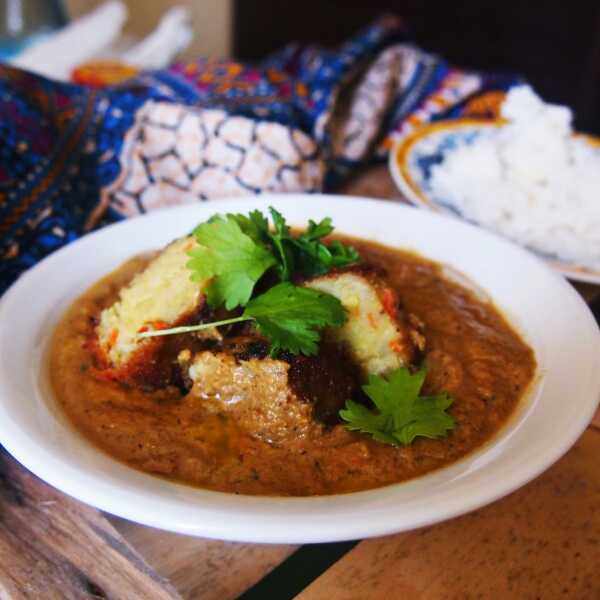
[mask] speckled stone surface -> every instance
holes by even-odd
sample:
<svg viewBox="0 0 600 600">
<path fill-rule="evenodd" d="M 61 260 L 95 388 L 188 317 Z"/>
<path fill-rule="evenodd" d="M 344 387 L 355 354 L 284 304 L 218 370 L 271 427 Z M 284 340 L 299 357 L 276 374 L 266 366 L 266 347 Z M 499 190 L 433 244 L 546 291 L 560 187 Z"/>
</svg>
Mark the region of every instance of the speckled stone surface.
<svg viewBox="0 0 600 600">
<path fill-rule="evenodd" d="M 600 599 L 600 430 L 589 428 L 572 450 L 551 469 L 528 485 L 504 499 L 471 514 L 434 526 L 402 534 L 364 541 L 332 567 L 299 595 L 298 600 L 370 600 L 403 598 L 418 600 L 475 599 Z"/>
</svg>

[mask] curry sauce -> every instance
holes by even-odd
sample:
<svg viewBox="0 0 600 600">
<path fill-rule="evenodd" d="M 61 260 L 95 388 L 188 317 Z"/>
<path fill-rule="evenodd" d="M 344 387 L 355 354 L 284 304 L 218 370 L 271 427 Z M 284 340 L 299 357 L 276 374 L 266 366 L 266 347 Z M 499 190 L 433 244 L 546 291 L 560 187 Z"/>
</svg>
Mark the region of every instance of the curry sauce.
<svg viewBox="0 0 600 600">
<path fill-rule="evenodd" d="M 274 444 L 252 437 L 226 415 L 206 411 L 200 399 L 173 387 L 145 390 L 93 377 L 93 355 L 86 345 L 99 312 L 114 302 L 120 288 L 148 263 L 148 258 L 135 257 L 83 294 L 70 308 L 56 330 L 50 348 L 50 376 L 55 395 L 71 422 L 87 439 L 117 459 L 137 469 L 204 488 L 242 494 L 296 496 L 342 493 L 374 488 L 410 479 L 458 460 L 491 438 L 509 417 L 533 380 L 536 368 L 533 352 L 491 303 L 481 300 L 471 291 L 444 276 L 442 267 L 417 255 L 362 240 L 339 237 L 357 247 L 364 262 L 384 268 L 405 309 L 423 321 L 426 344 L 423 361 L 427 369 L 425 393 L 447 392 L 455 399 L 449 411 L 456 421 L 456 428 L 444 439 L 417 438 L 410 447 L 396 447 L 380 444 L 363 435 L 347 431 L 341 423 L 324 429 L 322 435 L 307 442 Z"/>
</svg>

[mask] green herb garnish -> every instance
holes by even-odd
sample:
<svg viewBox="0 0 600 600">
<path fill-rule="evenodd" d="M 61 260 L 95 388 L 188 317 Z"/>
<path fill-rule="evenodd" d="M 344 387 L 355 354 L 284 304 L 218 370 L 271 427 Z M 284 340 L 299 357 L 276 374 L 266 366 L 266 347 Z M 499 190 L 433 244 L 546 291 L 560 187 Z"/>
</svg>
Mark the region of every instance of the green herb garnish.
<svg viewBox="0 0 600 600">
<path fill-rule="evenodd" d="M 296 262 L 304 276 L 314 276 L 326 273 L 332 269 L 354 263 L 359 260 L 359 254 L 353 247 L 347 246 L 336 240 L 327 245 L 319 241 L 324 237 L 330 234 L 334 230 L 329 217 L 317 223 L 310 219 L 308 229 L 298 237 L 291 240 L 296 250 Z"/>
<path fill-rule="evenodd" d="M 326 272 L 335 267 L 355 262 L 360 258 L 356 250 L 337 241 L 327 245 L 320 240 L 334 230 L 329 217 L 318 223 L 310 221 L 306 232 L 296 237 L 291 232 L 283 216 L 273 208 L 269 208 L 273 227 L 263 213 L 255 209 L 247 215 L 237 214 L 217 215 L 194 228 L 193 235 L 199 244 L 188 252 L 191 258 L 187 265 L 194 281 L 210 279 L 206 292 L 207 302 L 213 309 L 223 305 L 228 311 L 238 307 L 246 307 L 241 315 L 220 321 L 140 333 L 140 338 L 161 336 L 194 331 L 251 320 L 255 322 L 257 330 L 271 342 L 271 351 L 273 355 L 281 350 L 309 355 L 317 353 L 321 329 L 330 326 L 342 326 L 346 317 L 342 305 L 334 296 L 307 288 L 297 287 L 288 282 L 296 275 L 309 276 Z M 256 285 L 267 272 L 271 273 L 276 284 L 264 293 L 254 297 Z"/>
<path fill-rule="evenodd" d="M 310 288 L 297 287 L 288 282 L 284 282 L 273 287 L 264 293 L 250 300 L 240 316 L 216 322 L 146 332 L 139 334 L 140 338 L 193 332 L 212 327 L 254 320 L 258 331 L 271 342 L 271 354 L 275 355 L 281 350 L 297 354 L 313 355 L 317 353 L 320 336 L 319 329 L 329 326 L 342 326 L 346 318 L 344 309 L 339 300 L 333 296 Z"/>
<path fill-rule="evenodd" d="M 227 218 L 217 217 L 196 227 L 193 233 L 199 245 L 188 252 L 191 258 L 187 266 L 192 272 L 192 280 L 213 279 L 206 291 L 207 300 L 210 306 L 215 307 L 222 305 L 228 310 L 248 304 L 256 283 L 270 267 L 276 264 L 275 258 L 267 248 L 242 231 L 235 219 L 229 216 Z"/>
<path fill-rule="evenodd" d="M 275 354 L 280 350 L 285 350 L 295 354 L 301 353 L 307 355 L 317 354 L 320 337 L 319 330 L 328 326 L 341 327 L 346 320 L 346 313 L 340 301 L 332 295 L 309 288 L 300 287 L 284 282 L 273 287 L 250 301 L 243 313 L 255 320 L 258 331 L 271 341 L 271 354 Z"/>
<path fill-rule="evenodd" d="M 243 231 L 256 242 L 267 245 L 276 260 L 276 271 L 280 281 L 290 280 L 294 275 L 311 276 L 325 273 L 334 268 L 348 265 L 358 261 L 360 257 L 355 249 L 336 240 L 328 244 L 323 243 L 321 239 L 333 233 L 334 228 L 329 217 L 317 223 L 311 220 L 305 232 L 298 236 L 294 236 L 281 213 L 271 207 L 270 212 L 273 228 L 269 228 L 268 219 L 259 211 L 253 211 L 247 216 L 239 214 L 228 214 L 226 218 L 235 220 Z"/>
<path fill-rule="evenodd" d="M 448 430 L 452 430 L 455 425 L 454 419 L 444 411 L 454 402 L 447 393 L 430 396 L 420 396 L 426 373 L 423 368 L 412 375 L 407 368 L 399 368 L 391 373 L 387 378 L 370 374 L 368 382 L 362 389 L 374 403 L 376 410 L 371 410 L 359 403 L 348 400 L 345 408 L 338 412 L 349 430 L 370 434 L 376 441 L 393 445 L 410 445 L 417 436 L 432 438 L 445 437 Z"/>
<path fill-rule="evenodd" d="M 353 263 L 359 259 L 358 252 L 354 248 L 347 246 L 336 240 L 327 246 L 320 240 L 334 231 L 329 217 L 318 223 L 310 221 L 306 232 L 296 237 L 292 235 L 284 217 L 273 208 L 269 208 L 274 228 L 269 227 L 268 219 L 258 209 L 246 215 L 238 214 L 217 215 L 196 227 L 192 233 L 199 244 L 189 252 L 191 259 L 188 264 L 193 280 L 213 279 L 206 291 L 208 304 L 213 307 L 224 305 L 227 310 L 248 304 L 257 281 L 272 267 L 279 281 L 290 281 L 294 275 L 311 276 L 325 273 L 334 268 Z"/>
</svg>

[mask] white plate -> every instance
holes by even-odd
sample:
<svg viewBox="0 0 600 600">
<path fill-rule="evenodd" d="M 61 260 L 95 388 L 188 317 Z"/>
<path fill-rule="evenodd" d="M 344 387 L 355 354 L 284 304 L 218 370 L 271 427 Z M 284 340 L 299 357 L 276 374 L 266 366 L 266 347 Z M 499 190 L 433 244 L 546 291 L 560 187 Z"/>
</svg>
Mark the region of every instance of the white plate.
<svg viewBox="0 0 600 600">
<path fill-rule="evenodd" d="M 401 192 L 414 205 L 453 216 L 477 224 L 460 211 L 449 199 L 437 196 L 431 186 L 431 167 L 443 160 L 444 155 L 463 145 L 472 143 L 476 138 L 492 134 L 495 129 L 503 124 L 499 121 L 488 121 L 464 118 L 447 121 L 442 121 L 422 126 L 410 135 L 396 143 L 389 155 L 389 168 L 394 181 Z M 544 255 L 534 249 L 529 249 L 547 262 L 550 266 L 570 279 L 594 283 L 600 285 L 600 272 L 562 259 L 558 256 Z M 583 135 L 581 137 L 600 152 L 600 139 L 591 136 Z"/>
<path fill-rule="evenodd" d="M 574 443 L 591 419 L 600 395 L 600 334 L 588 308 L 570 285 L 535 257 L 503 239 L 453 219 L 388 203 L 348 197 L 289 195 L 200 204 L 162 211 L 105 228 L 61 249 L 28 272 L 4 295 L 0 308 L 0 442 L 28 469 L 63 492 L 108 512 L 148 525 L 199 536 L 256 542 L 299 543 L 354 539 L 391 533 L 433 523 L 473 510 L 518 488 L 552 464 Z M 180 485 L 128 468 L 92 446 L 65 421 L 49 392 L 44 357 L 48 338 L 61 314 L 82 291 L 132 255 L 165 245 L 217 211 L 245 211 L 272 205 L 281 210 L 292 224 L 303 225 L 308 220 L 331 216 L 339 231 L 413 250 L 435 260 L 445 262 L 468 276 L 492 297 L 534 349 L 540 366 L 539 377 L 522 407 L 491 443 L 458 463 L 412 481 L 370 491 L 336 496 L 299 498 L 252 497 L 213 492 Z"/>
</svg>

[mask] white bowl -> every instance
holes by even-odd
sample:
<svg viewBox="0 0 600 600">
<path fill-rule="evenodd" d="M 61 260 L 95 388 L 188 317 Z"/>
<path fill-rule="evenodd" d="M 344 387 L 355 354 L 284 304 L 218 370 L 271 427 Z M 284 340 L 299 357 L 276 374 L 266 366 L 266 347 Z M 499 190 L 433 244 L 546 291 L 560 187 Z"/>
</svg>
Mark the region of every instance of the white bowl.
<svg viewBox="0 0 600 600">
<path fill-rule="evenodd" d="M 477 225 L 480 224 L 463 214 L 451 199 L 439 197 L 432 186 L 432 167 L 440 162 L 448 155 L 462 146 L 471 144 L 478 138 L 493 135 L 495 130 L 504 124 L 500 121 L 496 121 L 462 118 L 445 121 L 440 121 L 421 126 L 408 136 L 398 140 L 389 154 L 388 166 L 393 180 L 400 191 L 413 205 L 449 215 Z M 529 248 L 554 269 L 570 279 L 592 283 L 600 285 L 600 271 L 567 260 L 557 255 L 546 255 L 533 248 Z M 578 134 L 579 138 L 585 141 L 600 154 L 600 138 Z M 480 202 L 487 202 L 484 195 Z"/>
<path fill-rule="evenodd" d="M 570 285 L 531 254 L 496 236 L 453 219 L 389 203 L 356 198 L 312 195 L 286 195 L 193 205 L 159 212 L 102 229 L 60 250 L 26 273 L 6 294 L 0 304 L 0 442 L 26 467 L 50 484 L 81 501 L 133 521 L 182 533 L 233 540 L 286 543 L 322 542 L 381 535 L 431 524 L 475 509 L 518 488 L 550 466 L 574 443 L 591 419 L 600 396 L 600 334 L 589 309 Z M 540 367 L 538 379 L 515 416 L 487 445 L 455 464 L 408 482 L 364 492 L 336 496 L 297 498 L 253 497 L 208 491 L 173 483 L 126 467 L 90 444 L 70 426 L 56 405 L 48 386 L 44 357 L 48 339 L 65 308 L 90 285 L 134 254 L 160 247 L 218 211 L 246 212 L 252 208 L 266 209 L 270 204 L 281 210 L 292 224 L 303 225 L 308 220 L 331 216 L 339 231 L 415 251 L 452 266 L 476 282 L 496 303 L 534 349 Z"/>
</svg>

